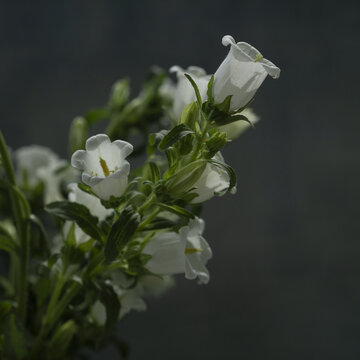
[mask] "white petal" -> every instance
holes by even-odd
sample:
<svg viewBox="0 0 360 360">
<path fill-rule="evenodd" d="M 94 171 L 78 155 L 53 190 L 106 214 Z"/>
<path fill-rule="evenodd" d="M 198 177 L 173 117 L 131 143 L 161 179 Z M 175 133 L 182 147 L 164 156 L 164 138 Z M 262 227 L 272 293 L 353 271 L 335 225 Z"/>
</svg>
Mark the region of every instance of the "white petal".
<svg viewBox="0 0 360 360">
<path fill-rule="evenodd" d="M 86 150 L 91 151 L 96 149 L 102 144 L 110 143 L 110 141 L 109 137 L 105 134 L 97 134 L 87 139 L 86 144 L 85 146 Z"/>
</svg>

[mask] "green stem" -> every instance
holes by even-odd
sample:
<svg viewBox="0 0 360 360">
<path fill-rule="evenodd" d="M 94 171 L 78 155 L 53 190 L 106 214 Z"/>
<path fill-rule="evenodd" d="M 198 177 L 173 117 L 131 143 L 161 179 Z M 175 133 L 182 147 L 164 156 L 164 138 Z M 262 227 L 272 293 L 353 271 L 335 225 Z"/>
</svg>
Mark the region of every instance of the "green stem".
<svg viewBox="0 0 360 360">
<path fill-rule="evenodd" d="M 55 288 L 54 292 L 50 301 L 47 313 L 41 328 L 39 334 L 36 339 L 30 355 L 30 359 L 37 360 L 39 357 L 39 353 L 42 349 L 44 340 L 53 327 L 59 319 L 63 312 L 71 301 L 77 294 L 81 287 L 78 283 L 74 282 L 67 291 L 60 301 L 56 304 L 62 289 L 63 283 Z"/>
</svg>

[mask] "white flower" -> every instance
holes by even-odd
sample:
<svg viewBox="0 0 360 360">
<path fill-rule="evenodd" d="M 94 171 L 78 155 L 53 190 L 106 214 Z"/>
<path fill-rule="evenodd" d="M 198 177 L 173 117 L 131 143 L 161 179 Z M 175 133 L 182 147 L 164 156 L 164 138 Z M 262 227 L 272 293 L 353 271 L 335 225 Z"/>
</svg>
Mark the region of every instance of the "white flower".
<svg viewBox="0 0 360 360">
<path fill-rule="evenodd" d="M 64 165 L 64 161 L 60 160 L 58 156 L 50 149 L 46 147 L 35 145 L 31 145 L 33 146 L 28 146 L 19 148 L 15 153 L 15 157 L 17 165 L 17 177 L 19 182 L 22 183 L 26 182 L 28 186 L 33 187 L 39 184 L 42 181 L 39 177 L 39 169 L 49 168 L 54 169 L 60 165 Z"/>
<path fill-rule="evenodd" d="M 66 168 L 68 163 L 60 158 L 48 148 L 36 145 L 19 148 L 14 155 L 17 163 L 17 179 L 21 186 L 33 188 L 42 182 L 44 185 L 44 203 L 47 204 L 51 202 L 63 200 L 60 189 L 62 182 L 69 180 L 74 181 L 77 176 L 77 174 L 74 169 Z"/>
<path fill-rule="evenodd" d="M 77 183 L 72 183 L 68 185 L 69 193 L 68 198 L 70 202 L 75 202 L 79 204 L 83 205 L 88 208 L 91 214 L 96 217 L 101 221 L 105 220 L 108 216 L 112 215 L 114 211 L 113 209 L 107 209 L 102 205 L 100 200 L 96 197 L 88 193 L 83 191 L 78 187 Z"/>
<path fill-rule="evenodd" d="M 130 169 L 130 165 L 125 159 L 133 150 L 133 146 L 127 142 L 119 140 L 111 142 L 107 135 L 103 134 L 99 134 L 89 138 L 86 142 L 85 150 L 78 150 L 72 156 L 71 162 L 72 166 L 83 171 L 82 176 L 82 181 L 86 184 L 91 187 L 95 194 L 104 200 L 108 200 L 112 196 L 118 197 L 122 195 L 126 189 L 128 182 L 128 177 Z"/>
<path fill-rule="evenodd" d="M 228 173 L 224 170 L 212 164 L 207 164 L 204 171 L 200 177 L 193 186 L 196 189 L 193 191 L 199 195 L 192 200 L 193 204 L 201 203 L 208 200 L 216 195 L 221 195 L 229 188 L 230 180 Z M 225 162 L 220 152 L 215 155 L 213 159 L 218 160 L 216 161 Z"/>
<path fill-rule="evenodd" d="M 233 140 L 238 137 L 244 132 L 252 126 L 247 122 L 242 120 L 239 120 L 232 123 L 227 124 L 219 127 L 219 130 L 226 133 L 227 137 L 229 140 Z M 259 116 L 255 114 L 251 108 L 245 108 L 241 113 L 241 115 L 243 115 L 247 117 L 250 122 L 254 125 L 255 124 L 259 121 Z"/>
<path fill-rule="evenodd" d="M 189 74 L 197 84 L 200 94 L 203 100 L 206 100 L 206 96 L 208 83 L 210 79 L 210 76 L 206 74 L 205 70 L 199 67 L 194 66 L 190 66 L 185 70 L 178 66 L 173 66 L 170 68 L 170 72 L 175 72 L 177 76 L 178 81 L 174 95 L 173 112 L 176 118 L 180 119 L 182 113 L 186 106 L 190 103 L 196 101 L 196 96 L 193 88 L 190 82 L 185 76 L 185 74 Z"/>
<path fill-rule="evenodd" d="M 198 218 L 189 221 L 189 225 L 181 228 L 179 234 L 171 232 L 160 233 L 150 240 L 144 249 L 144 253 L 153 256 L 146 265 L 147 270 L 159 275 L 168 275 L 184 273 L 187 279 L 194 279 L 198 277 L 198 283 L 208 283 L 209 279 L 209 274 L 205 266 L 207 262 L 212 256 L 211 250 L 207 242 L 202 236 L 204 229 L 204 220 Z"/>
<path fill-rule="evenodd" d="M 185 244 L 185 252 L 186 256 L 185 267 L 185 277 L 188 279 L 193 279 L 198 278 L 198 282 L 201 284 L 205 284 L 209 282 L 209 273 L 205 265 L 212 256 L 212 252 L 210 246 L 202 236 L 204 231 L 205 223 L 202 219 L 197 218 L 189 221 L 188 226 L 182 227 L 179 232 L 180 234 L 182 244 Z"/>
<path fill-rule="evenodd" d="M 222 38 L 223 46 L 231 45 L 228 55 L 217 70 L 214 76 L 213 93 L 215 103 L 221 103 L 227 96 L 232 95 L 230 107 L 230 111 L 236 110 L 246 105 L 254 96 L 256 92 L 268 74 L 275 79 L 280 76 L 280 69 L 267 59 L 263 58 L 257 49 L 244 42 L 236 43 L 232 36 L 227 35 Z"/>
</svg>

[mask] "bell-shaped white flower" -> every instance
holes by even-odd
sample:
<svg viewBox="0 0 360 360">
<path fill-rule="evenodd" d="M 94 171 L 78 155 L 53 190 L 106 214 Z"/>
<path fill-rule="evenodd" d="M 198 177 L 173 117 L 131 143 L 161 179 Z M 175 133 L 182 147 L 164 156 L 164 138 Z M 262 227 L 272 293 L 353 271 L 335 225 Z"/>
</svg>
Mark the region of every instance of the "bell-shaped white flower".
<svg viewBox="0 0 360 360">
<path fill-rule="evenodd" d="M 227 96 L 232 95 L 230 106 L 230 111 L 236 110 L 246 105 L 254 96 L 256 92 L 268 74 L 275 79 L 280 76 L 280 69 L 271 62 L 263 57 L 257 49 L 244 42 L 236 43 L 233 37 L 227 35 L 221 40 L 224 46 L 231 46 L 229 53 L 225 59 L 219 67 L 214 75 L 213 94 L 215 103 L 222 103 Z"/>
<path fill-rule="evenodd" d="M 44 203 L 47 204 L 51 202 L 63 200 L 63 197 L 61 193 L 61 184 L 64 182 L 73 181 L 78 177 L 77 170 L 67 167 L 68 163 L 64 160 L 59 158 L 53 151 L 46 147 L 35 145 L 19 148 L 15 153 L 15 157 L 17 165 L 17 180 L 20 185 L 27 188 L 33 188 L 42 182 L 44 185 Z"/>
<path fill-rule="evenodd" d="M 247 122 L 242 120 L 238 120 L 238 121 L 233 122 L 219 127 L 219 130 L 226 133 L 227 137 L 227 139 L 232 140 L 236 139 L 238 137 L 244 132 L 250 128 L 252 126 Z M 259 120 L 259 116 L 254 113 L 254 111 L 250 108 L 245 108 L 241 113 L 241 115 L 244 115 L 253 125 L 257 123 Z"/>
<path fill-rule="evenodd" d="M 190 82 L 185 76 L 185 74 L 189 74 L 193 79 L 197 85 L 202 99 L 206 101 L 207 95 L 206 96 L 209 79 L 210 81 L 210 76 L 206 74 L 205 70 L 199 67 L 194 66 L 190 66 L 185 70 L 178 66 L 173 66 L 170 68 L 170 72 L 176 73 L 178 81 L 176 87 L 174 94 L 173 112 L 175 117 L 178 119 L 180 119 L 182 113 L 186 106 L 190 103 L 196 101 L 196 96 L 193 88 Z"/>
<path fill-rule="evenodd" d="M 182 244 L 185 244 L 185 252 L 186 256 L 185 261 L 185 277 L 188 279 L 193 279 L 198 278 L 198 282 L 201 284 L 205 284 L 209 282 L 209 273 L 205 265 L 212 256 L 212 252 L 210 247 L 206 240 L 202 236 L 205 226 L 204 220 L 198 218 L 189 221 L 188 226 L 182 227 L 179 232 Z"/>
<path fill-rule="evenodd" d="M 82 171 L 82 181 L 86 184 L 91 187 L 95 194 L 104 200 L 108 200 L 112 196 L 118 197 L 122 195 L 126 189 L 128 182 L 128 177 L 130 170 L 130 164 L 124 159 L 133 151 L 133 147 L 130 143 L 120 140 L 111 142 L 107 135 L 103 134 L 99 134 L 89 138 L 86 142 L 85 150 L 78 150 L 72 156 L 71 162 L 72 166 Z"/>
<path fill-rule="evenodd" d="M 20 184 L 26 183 L 27 186 L 33 187 L 37 185 L 41 180 L 39 176 L 39 169 L 51 169 L 53 170 L 58 167 L 64 165 L 65 161 L 59 159 L 59 157 L 50 149 L 46 147 L 37 145 L 32 145 L 19 148 L 15 153 L 15 157 L 17 165 L 17 179 Z"/>
<path fill-rule="evenodd" d="M 194 279 L 198 277 L 198 283 L 207 283 L 209 280 L 209 274 L 205 266 L 212 255 L 211 249 L 206 241 L 202 236 L 204 229 L 204 220 L 197 218 L 190 221 L 188 225 L 180 229 L 179 233 L 171 232 L 166 232 L 155 235 L 144 248 L 143 252 L 153 257 L 147 262 L 146 267 L 149 271 L 159 275 L 170 275 L 184 273 L 187 279 Z"/>
<path fill-rule="evenodd" d="M 193 204 L 201 203 L 208 200 L 216 195 L 222 195 L 229 188 L 230 180 L 229 176 L 227 172 L 221 168 L 212 164 L 207 164 L 202 174 L 192 187 L 196 188 L 192 191 L 199 195 L 192 200 Z M 218 160 L 216 161 L 225 162 L 220 152 L 215 155 L 213 159 Z"/>
</svg>

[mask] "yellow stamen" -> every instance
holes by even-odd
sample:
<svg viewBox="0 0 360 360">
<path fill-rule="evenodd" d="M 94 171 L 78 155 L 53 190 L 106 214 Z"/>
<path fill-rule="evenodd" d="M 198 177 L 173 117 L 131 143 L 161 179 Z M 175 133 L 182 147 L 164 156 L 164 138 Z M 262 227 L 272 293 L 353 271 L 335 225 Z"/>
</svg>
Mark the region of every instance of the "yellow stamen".
<svg viewBox="0 0 360 360">
<path fill-rule="evenodd" d="M 255 62 L 257 62 L 263 59 L 263 57 L 259 52 L 256 56 L 256 57 L 254 61 Z"/>
<path fill-rule="evenodd" d="M 185 250 L 185 254 L 193 254 L 197 252 L 201 252 L 203 251 L 202 249 L 190 248 L 186 248 Z"/>
<path fill-rule="evenodd" d="M 99 159 L 101 167 L 102 167 L 103 172 L 105 176 L 109 176 L 110 174 L 110 173 L 109 169 L 105 160 L 100 157 Z"/>
</svg>

